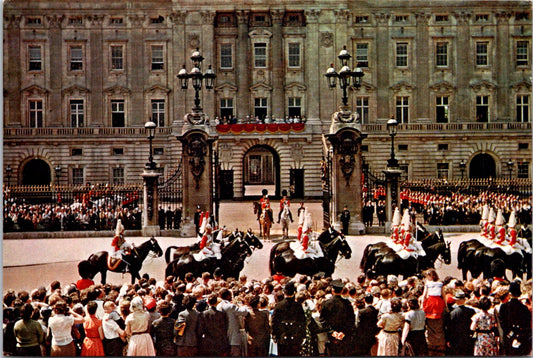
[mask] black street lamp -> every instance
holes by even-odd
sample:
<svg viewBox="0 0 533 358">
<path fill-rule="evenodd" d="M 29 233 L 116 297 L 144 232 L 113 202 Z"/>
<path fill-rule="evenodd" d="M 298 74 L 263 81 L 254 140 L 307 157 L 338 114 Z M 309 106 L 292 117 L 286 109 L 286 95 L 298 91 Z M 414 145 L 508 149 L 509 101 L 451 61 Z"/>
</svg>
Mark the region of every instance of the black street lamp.
<svg viewBox="0 0 533 358">
<path fill-rule="evenodd" d="M 354 71 L 351 70 L 348 63 L 352 56 L 348 52 L 345 45 L 340 52 L 338 57 L 341 62 L 341 70 L 337 73 L 332 63 L 331 66 L 326 72 L 325 76 L 327 77 L 329 86 L 331 88 L 335 88 L 337 77 L 339 80 L 339 87 L 342 88 L 343 92 L 342 102 L 345 107 L 348 105 L 348 101 L 347 90 L 351 85 L 356 89 L 360 88 L 362 79 L 364 73 L 362 69 L 357 66 Z"/>
<path fill-rule="evenodd" d="M 55 167 L 54 171 L 55 169 L 56 179 L 56 185 L 59 185 L 59 182 L 62 169 L 60 165 L 59 164 Z"/>
<path fill-rule="evenodd" d="M 145 165 L 146 170 L 147 169 L 154 170 L 155 168 L 155 163 L 153 160 L 152 140 L 155 136 L 155 130 L 157 126 L 152 120 L 150 120 L 145 123 L 145 129 L 147 130 L 149 142 L 149 156 L 148 161 Z"/>
<path fill-rule="evenodd" d="M 509 173 L 509 179 L 511 179 L 512 175 L 513 165 L 514 167 L 514 163 L 510 158 L 509 161 L 508 160 L 507 165 Z"/>
<path fill-rule="evenodd" d="M 392 118 L 388 120 L 387 125 L 387 129 L 391 138 L 391 150 L 390 159 L 387 160 L 388 164 L 387 167 L 396 168 L 398 167 L 398 162 L 395 158 L 394 147 L 394 137 L 396 136 L 397 132 L 397 127 L 398 123 L 395 119 L 393 115 Z"/>
<path fill-rule="evenodd" d="M 466 166 L 466 164 L 464 160 L 461 160 L 460 164 L 459 162 L 459 166 L 461 173 L 461 179 L 464 179 L 464 174 Z"/>
<path fill-rule="evenodd" d="M 205 88 L 209 90 L 214 88 L 214 83 L 216 76 L 210 64 L 205 73 L 202 73 L 201 66 L 204 58 L 197 48 L 190 57 L 193 63 L 193 68 L 188 74 L 184 64 L 183 67 L 179 72 L 177 76 L 180 81 L 180 85 L 183 90 L 188 89 L 188 81 L 190 77 L 195 93 L 195 97 L 193 111 L 195 113 L 201 113 L 202 109 L 200 102 L 199 93 L 202 88 L 202 82 L 205 78 Z"/>
<path fill-rule="evenodd" d="M 5 168 L 7 180 L 7 186 L 10 187 L 10 181 L 12 170 L 13 169 L 9 166 L 11 165 L 7 165 L 6 170 Z"/>
</svg>

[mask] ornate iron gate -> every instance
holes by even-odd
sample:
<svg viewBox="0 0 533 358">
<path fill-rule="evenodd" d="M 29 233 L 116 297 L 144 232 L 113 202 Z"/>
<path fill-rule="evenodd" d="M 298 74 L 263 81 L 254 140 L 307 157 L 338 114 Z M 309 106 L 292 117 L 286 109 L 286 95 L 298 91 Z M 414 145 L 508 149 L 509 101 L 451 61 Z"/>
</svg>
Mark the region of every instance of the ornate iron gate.
<svg viewBox="0 0 533 358">
<path fill-rule="evenodd" d="M 166 177 L 160 176 L 158 184 L 158 188 L 159 202 L 162 207 L 166 207 L 170 206 L 174 209 L 183 202 L 183 183 L 182 162 L 181 159 L 175 170 L 168 172 Z"/>
</svg>

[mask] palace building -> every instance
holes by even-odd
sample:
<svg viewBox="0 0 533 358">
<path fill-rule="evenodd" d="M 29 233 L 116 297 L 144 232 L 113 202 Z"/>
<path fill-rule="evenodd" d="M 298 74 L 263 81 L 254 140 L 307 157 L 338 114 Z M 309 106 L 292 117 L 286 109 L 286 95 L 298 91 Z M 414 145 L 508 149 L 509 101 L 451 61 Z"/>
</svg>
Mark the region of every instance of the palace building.
<svg viewBox="0 0 533 358">
<path fill-rule="evenodd" d="M 158 125 L 153 143 L 154 162 L 166 177 L 180 169 L 182 146 L 177 138 L 195 102 L 195 90 L 182 90 L 178 76 L 181 68 L 192 69 L 191 54 L 197 49 L 204 58 L 202 72 L 210 66 L 217 76 L 213 89 L 198 91 L 201 106 L 218 138 L 214 143 L 221 199 L 242 199 L 258 195 L 266 187 L 271 196 L 279 196 L 285 188 L 295 198 L 319 198 L 323 196 L 322 166 L 330 154 L 324 134 L 328 134 L 332 116 L 341 103 L 342 91 L 329 87 L 325 73 L 332 63 L 339 72 L 338 54 L 344 48 L 351 54 L 350 67 L 363 70 L 362 86 L 348 88 L 348 106 L 357 116 L 364 138 L 361 149 L 369 173 L 382 174 L 391 150 L 391 140 L 385 124 L 393 115 L 399 123 L 394 148 L 405 179 L 514 177 L 531 179 L 531 5 L 529 1 L 481 0 L 418 1 L 398 0 L 265 0 L 249 1 L 208 0 L 106 0 L 84 1 L 46 0 L 37 1 L 5 0 L 3 16 L 3 75 L 4 173 L 9 165 L 11 185 L 41 184 L 138 183 L 150 150 L 144 123 L 151 120 Z"/>
</svg>

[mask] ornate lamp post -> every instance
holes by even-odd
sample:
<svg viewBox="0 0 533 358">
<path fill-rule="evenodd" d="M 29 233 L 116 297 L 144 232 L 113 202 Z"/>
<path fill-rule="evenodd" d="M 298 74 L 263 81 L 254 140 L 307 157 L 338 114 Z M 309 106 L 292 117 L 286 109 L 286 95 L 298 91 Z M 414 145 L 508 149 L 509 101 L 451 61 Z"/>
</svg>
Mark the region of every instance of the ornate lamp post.
<svg viewBox="0 0 533 358">
<path fill-rule="evenodd" d="M 464 174 L 466 166 L 466 164 L 464 160 L 461 160 L 460 164 L 459 162 L 459 166 L 461 173 L 461 180 L 464 179 Z"/>
<path fill-rule="evenodd" d="M 192 70 L 188 73 L 184 64 L 183 67 L 179 72 L 177 76 L 180 82 L 181 89 L 187 90 L 189 79 L 191 79 L 192 85 L 195 91 L 194 107 L 192 108 L 193 114 L 187 118 L 191 124 L 203 124 L 204 120 L 199 94 L 202 88 L 202 82 L 205 80 L 204 84 L 205 88 L 209 90 L 214 88 L 214 83 L 216 76 L 210 64 L 207 70 L 203 74 L 201 68 L 204 58 L 198 49 L 196 49 L 190 58 L 194 64 Z"/>
<path fill-rule="evenodd" d="M 511 179 L 512 175 L 513 165 L 514 167 L 514 163 L 511 158 L 510 160 L 509 158 L 509 162 L 508 160 L 507 165 L 509 173 L 509 179 Z"/>
<path fill-rule="evenodd" d="M 398 124 L 393 115 L 388 121 L 387 124 L 387 129 L 391 138 L 391 150 L 390 159 L 388 159 L 388 165 L 386 166 L 396 168 L 398 167 L 398 162 L 395 158 L 394 147 L 394 137 L 396 136 L 397 132 L 397 126 Z"/>
<path fill-rule="evenodd" d="M 354 71 L 351 70 L 348 63 L 352 56 L 348 52 L 345 45 L 340 52 L 338 57 L 341 62 L 341 70 L 337 73 L 332 63 L 331 66 L 326 72 L 325 76 L 327 77 L 329 86 L 331 88 L 336 88 L 337 77 L 339 80 L 339 87 L 343 90 L 343 94 L 342 101 L 344 107 L 348 107 L 348 101 L 347 90 L 351 85 L 355 88 L 360 88 L 361 84 L 362 78 L 364 74 L 361 68 L 356 67 Z"/>
<path fill-rule="evenodd" d="M 148 161 L 145 165 L 146 169 L 154 170 L 156 166 L 154 161 L 153 160 L 152 140 L 155 136 L 155 130 L 157 126 L 153 121 L 150 120 L 145 123 L 145 128 L 147 131 L 148 136 L 147 137 L 149 140 L 149 156 Z"/>
<path fill-rule="evenodd" d="M 7 180 L 7 186 L 10 187 L 10 181 L 12 170 L 13 169 L 9 166 L 11 165 L 7 165 L 6 170 L 5 168 Z"/>
</svg>

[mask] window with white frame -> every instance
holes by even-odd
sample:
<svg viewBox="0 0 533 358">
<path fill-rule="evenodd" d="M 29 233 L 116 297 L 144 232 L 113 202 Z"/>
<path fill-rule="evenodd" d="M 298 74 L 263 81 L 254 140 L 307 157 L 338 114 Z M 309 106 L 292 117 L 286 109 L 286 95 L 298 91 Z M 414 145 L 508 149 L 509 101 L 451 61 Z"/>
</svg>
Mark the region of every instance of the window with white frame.
<svg viewBox="0 0 533 358">
<path fill-rule="evenodd" d="M 79 45 L 72 45 L 74 46 L 70 46 L 70 70 L 73 71 L 82 71 L 83 69 L 83 47 Z"/>
<path fill-rule="evenodd" d="M 43 117 L 44 113 L 43 106 L 43 101 L 39 99 L 33 100 L 33 99 L 28 101 L 29 126 L 32 128 L 42 128 L 43 126 Z"/>
<path fill-rule="evenodd" d="M 476 42 L 476 65 L 479 66 L 488 66 L 488 49 L 489 43 L 486 41 L 478 41 L 480 42 Z"/>
<path fill-rule="evenodd" d="M 32 45 L 28 46 L 28 60 L 29 58 L 28 69 L 30 71 L 41 71 L 42 69 L 42 47 L 38 45 Z"/>
<path fill-rule="evenodd" d="M 300 118 L 302 113 L 301 102 L 301 97 L 289 97 L 288 100 L 288 113 L 289 117 L 296 118 Z"/>
<path fill-rule="evenodd" d="M 518 178 L 529 178 L 529 162 L 523 162 L 518 164 L 517 169 L 518 170 L 517 175 Z"/>
<path fill-rule="evenodd" d="M 439 123 L 448 123 L 449 121 L 449 108 L 448 106 L 449 100 L 448 96 L 437 96 L 436 99 L 436 122 Z"/>
<path fill-rule="evenodd" d="M 408 43 L 401 42 L 396 44 L 396 66 L 399 67 L 407 67 L 408 65 Z"/>
<path fill-rule="evenodd" d="M 356 64 L 355 62 L 356 67 L 368 68 L 368 43 L 357 43 L 356 46 L 355 56 Z"/>
<path fill-rule="evenodd" d="M 365 124 L 369 123 L 369 98 L 367 97 L 356 97 L 356 111 L 358 114 L 360 123 Z"/>
<path fill-rule="evenodd" d="M 84 101 L 80 99 L 73 99 L 71 100 L 70 101 L 70 110 L 71 126 L 74 127 L 83 127 L 84 125 Z"/>
<path fill-rule="evenodd" d="M 288 59 L 289 67 L 296 68 L 301 66 L 301 58 L 300 43 L 289 43 L 288 46 Z"/>
<path fill-rule="evenodd" d="M 111 57 L 111 70 L 123 70 L 124 68 L 124 46 L 122 45 L 112 45 L 110 49 Z"/>
<path fill-rule="evenodd" d="M 516 46 L 516 66 L 529 66 L 529 41 L 517 41 Z"/>
<path fill-rule="evenodd" d="M 436 45 L 436 66 L 439 67 L 448 67 L 448 43 L 446 42 L 437 42 Z"/>
<path fill-rule="evenodd" d="M 72 184 L 75 185 L 83 185 L 84 183 L 84 168 L 72 168 Z"/>
<path fill-rule="evenodd" d="M 232 69 L 233 67 L 233 57 L 232 44 L 221 44 L 220 47 L 220 68 L 223 69 Z"/>
<path fill-rule="evenodd" d="M 488 122 L 489 120 L 489 96 L 480 95 L 476 97 L 476 121 L 479 122 Z"/>
<path fill-rule="evenodd" d="M 254 43 L 254 67 L 257 68 L 266 68 L 267 66 L 267 44 L 265 43 Z"/>
<path fill-rule="evenodd" d="M 233 103 L 233 99 L 231 98 L 222 98 L 224 99 L 220 99 L 220 117 L 221 117 L 223 121 L 224 119 L 227 121 L 233 118 L 234 112 Z"/>
<path fill-rule="evenodd" d="M 152 117 L 152 121 L 159 127 L 164 127 L 165 125 L 165 100 L 163 99 L 153 99 L 152 101 L 151 99 Z"/>
<path fill-rule="evenodd" d="M 409 121 L 409 97 L 407 96 L 397 96 L 396 99 L 396 119 L 398 123 L 408 123 Z"/>
<path fill-rule="evenodd" d="M 449 164 L 447 163 L 437 163 L 437 178 L 440 179 L 446 179 L 448 178 L 449 168 Z"/>
<path fill-rule="evenodd" d="M 256 118 L 257 116 L 260 120 L 264 120 L 264 119 L 268 113 L 268 103 L 267 98 L 255 98 L 254 103 L 255 103 L 254 110 L 254 114 Z"/>
<path fill-rule="evenodd" d="M 112 127 L 124 127 L 125 125 L 125 101 L 123 100 L 111 100 L 111 117 Z"/>
<path fill-rule="evenodd" d="M 119 184 L 117 185 L 124 184 L 124 168 L 120 167 L 118 167 L 112 169 L 112 178 L 113 184 Z"/>
<path fill-rule="evenodd" d="M 151 48 L 151 69 L 154 70 L 163 70 L 164 68 L 164 49 L 162 45 L 152 45 Z"/>
<path fill-rule="evenodd" d="M 519 122 L 528 122 L 529 120 L 529 100 L 530 96 L 528 95 L 517 95 L 516 98 L 516 121 Z"/>
</svg>

